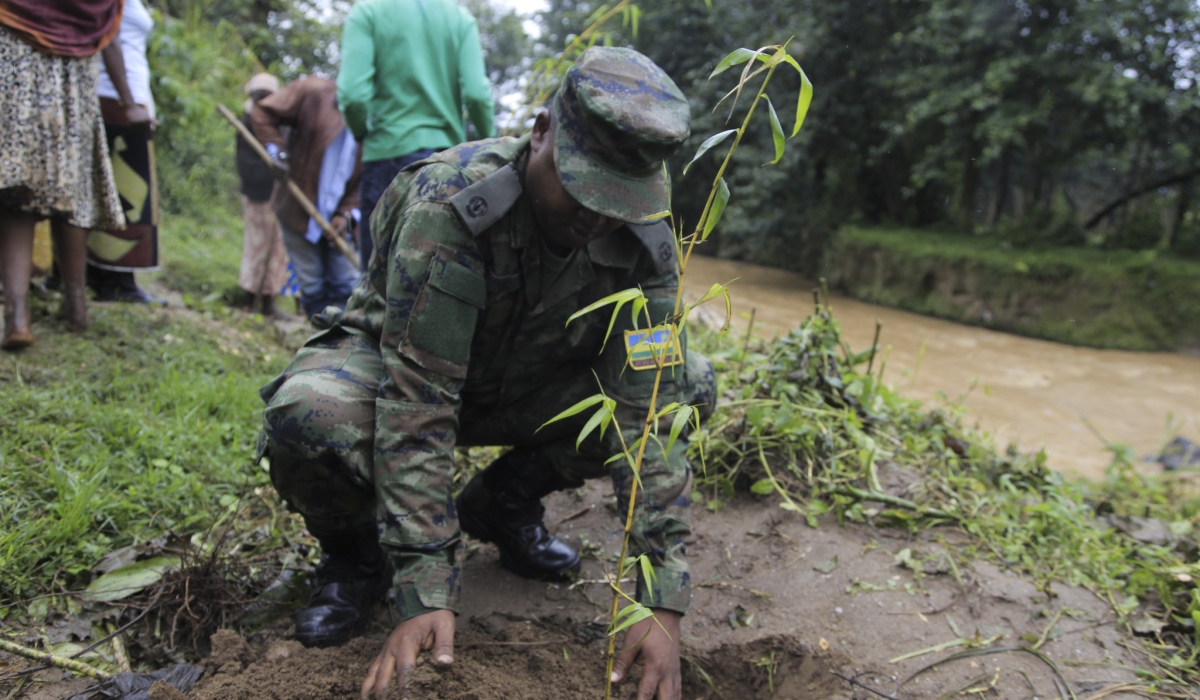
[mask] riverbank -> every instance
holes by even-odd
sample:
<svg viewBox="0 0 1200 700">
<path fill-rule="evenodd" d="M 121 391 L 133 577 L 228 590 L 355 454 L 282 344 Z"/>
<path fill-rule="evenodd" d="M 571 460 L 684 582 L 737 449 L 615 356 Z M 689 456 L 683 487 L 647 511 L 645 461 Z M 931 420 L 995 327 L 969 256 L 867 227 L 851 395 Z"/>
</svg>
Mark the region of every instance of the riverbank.
<svg viewBox="0 0 1200 700">
<path fill-rule="evenodd" d="M 1150 251 L 1140 252 L 1085 249 L 1005 249 L 1001 241 L 904 229 L 846 227 L 836 234 L 826 262 L 830 284 L 855 298 L 960 322 L 1059 342 L 1098 348 L 1200 352 L 1200 262 L 1167 258 Z"/>
</svg>

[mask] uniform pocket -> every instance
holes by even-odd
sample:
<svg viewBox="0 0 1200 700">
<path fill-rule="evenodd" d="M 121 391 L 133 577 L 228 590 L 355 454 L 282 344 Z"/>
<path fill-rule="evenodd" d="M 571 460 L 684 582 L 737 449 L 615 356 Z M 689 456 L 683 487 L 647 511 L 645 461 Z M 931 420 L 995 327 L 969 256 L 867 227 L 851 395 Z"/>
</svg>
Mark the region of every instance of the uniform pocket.
<svg viewBox="0 0 1200 700">
<path fill-rule="evenodd" d="M 487 290 L 483 275 L 457 260 L 458 254 L 451 249 L 439 245 L 431 261 L 428 277 L 414 304 L 399 350 L 423 368 L 454 378 L 464 378 L 479 311 L 485 307 Z"/>
</svg>

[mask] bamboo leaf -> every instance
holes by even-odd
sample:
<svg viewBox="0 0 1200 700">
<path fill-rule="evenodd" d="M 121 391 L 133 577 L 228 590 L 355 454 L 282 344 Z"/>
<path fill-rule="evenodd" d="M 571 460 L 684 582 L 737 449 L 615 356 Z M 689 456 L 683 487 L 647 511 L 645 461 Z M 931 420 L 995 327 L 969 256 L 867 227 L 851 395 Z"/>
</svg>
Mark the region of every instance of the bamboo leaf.
<svg viewBox="0 0 1200 700">
<path fill-rule="evenodd" d="M 670 414 L 682 406 L 677 402 L 671 402 L 661 409 L 655 416 L 655 420 L 658 420 L 665 416 Z"/>
<path fill-rule="evenodd" d="M 720 220 L 730 197 L 730 192 L 727 184 L 722 177 L 718 184 L 718 188 L 711 207 L 705 221 L 704 228 L 701 238 L 702 241 L 707 239 L 712 231 Z"/>
<path fill-rule="evenodd" d="M 622 610 L 614 620 L 614 626 L 610 633 L 614 635 L 641 621 L 650 618 L 653 614 L 651 610 L 638 603 L 634 603 Z M 617 620 L 621 620 L 618 624 Z"/>
<path fill-rule="evenodd" d="M 738 48 L 722 59 L 716 66 L 708 78 L 710 80 L 717 75 L 727 70 L 731 67 L 746 62 L 759 55 L 758 52 L 743 48 Z"/>
<path fill-rule="evenodd" d="M 639 288 L 630 288 L 610 295 L 595 302 L 571 315 L 567 321 L 567 325 L 575 319 L 611 303 L 617 304 L 612 313 L 601 349 L 603 351 L 611 334 L 617 317 L 623 305 L 628 302 L 635 299 L 646 299 Z"/>
<path fill-rule="evenodd" d="M 683 430 L 687 425 L 694 409 L 691 405 L 685 405 L 680 407 L 676 413 L 672 422 L 667 445 L 664 457 L 669 454 L 677 439 Z"/>
<path fill-rule="evenodd" d="M 795 123 L 791 135 L 792 138 L 797 135 L 804 121 L 812 100 L 813 94 L 813 87 L 811 82 L 803 70 L 793 57 L 789 56 L 785 59 L 799 74 L 801 81 L 801 88 L 799 93 Z"/>
<path fill-rule="evenodd" d="M 775 164 L 780 161 L 785 151 L 786 140 L 777 114 L 768 96 L 763 95 L 763 99 L 767 102 L 771 130 L 775 152 L 775 158 L 766 164 Z"/>
<path fill-rule="evenodd" d="M 725 322 L 719 332 L 723 333 L 727 332 L 730 326 L 732 315 L 732 311 L 731 298 L 727 288 L 723 289 L 723 293 L 726 309 L 726 315 Z"/>
<path fill-rule="evenodd" d="M 614 293 L 595 302 L 581 309 L 570 316 L 567 323 L 609 304 L 615 303 L 622 304 L 640 296 L 641 296 L 641 290 L 635 288 L 631 288 Z"/>
<path fill-rule="evenodd" d="M 550 424 L 578 414 L 590 407 L 598 403 L 605 401 L 606 397 L 602 394 L 597 394 L 582 400 L 571 407 L 563 411 L 540 426 L 538 430 Z"/>
<path fill-rule="evenodd" d="M 692 159 L 684 167 L 682 172 L 686 174 L 691 165 L 701 157 L 709 150 L 736 132 L 736 129 L 730 129 L 711 136 L 703 142 Z"/>
<path fill-rule="evenodd" d="M 708 287 L 708 292 L 704 292 L 704 296 L 699 299 L 691 306 L 699 306 L 707 301 L 709 301 L 720 297 L 721 293 L 725 289 L 725 285 L 721 285 L 714 282 L 712 287 Z"/>
<path fill-rule="evenodd" d="M 656 574 L 650 561 L 648 556 L 644 554 L 638 557 L 638 562 L 640 565 L 642 576 L 642 580 L 652 600 L 654 596 L 653 585 L 656 580 Z"/>
<path fill-rule="evenodd" d="M 631 304 L 631 319 L 634 330 L 638 328 L 638 316 L 646 306 L 648 300 L 643 296 L 633 300 Z"/>
<path fill-rule="evenodd" d="M 602 424 L 606 417 L 611 418 L 611 410 L 606 401 L 592 416 L 584 426 L 579 434 L 576 444 L 577 450 L 585 438 L 593 431 Z"/>
</svg>

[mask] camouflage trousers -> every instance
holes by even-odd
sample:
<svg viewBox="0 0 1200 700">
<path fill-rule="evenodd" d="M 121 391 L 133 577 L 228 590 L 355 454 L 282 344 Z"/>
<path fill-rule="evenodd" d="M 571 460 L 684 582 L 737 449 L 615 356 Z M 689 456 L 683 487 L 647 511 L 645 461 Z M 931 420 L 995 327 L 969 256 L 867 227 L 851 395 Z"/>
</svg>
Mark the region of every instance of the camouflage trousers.
<svg viewBox="0 0 1200 700">
<path fill-rule="evenodd" d="M 311 530 L 330 532 L 356 530 L 377 522 L 373 467 L 378 389 L 385 370 L 377 344 L 364 335 L 347 333 L 334 341 L 301 349 L 287 372 L 262 390 L 266 402 L 258 451 L 269 458 L 272 482 L 289 507 L 305 516 Z M 499 405 L 498 396 L 472 392 L 464 386 L 456 444 L 460 446 L 518 446 L 540 450 L 565 487 L 582 485 L 584 480 L 610 475 L 619 494 L 628 493 L 633 473 L 623 461 L 604 463 L 621 449 L 614 429 L 601 439 L 597 430 L 576 449 L 576 437 L 592 411 L 538 429 L 558 413 L 597 392 L 596 376 L 587 366 L 554 374 L 510 404 Z M 664 550 L 682 547 L 682 540 L 691 529 L 687 512 L 691 488 L 691 471 L 686 458 L 686 439 L 680 439 L 668 455 L 662 454 L 667 441 L 665 427 L 661 439 L 648 446 L 641 476 L 645 507 L 638 533 L 644 541 L 634 549 Z M 711 363 L 699 353 L 689 353 L 681 377 L 670 383 L 672 390 L 660 396 L 659 406 L 674 400 L 696 406 L 701 417 L 707 417 L 716 401 L 716 379 Z M 627 442 L 639 437 L 646 406 L 614 395 L 619 404 L 617 415 Z M 410 484 L 415 497 L 406 501 L 446 510 L 446 518 L 456 518 L 444 485 Z"/>
</svg>

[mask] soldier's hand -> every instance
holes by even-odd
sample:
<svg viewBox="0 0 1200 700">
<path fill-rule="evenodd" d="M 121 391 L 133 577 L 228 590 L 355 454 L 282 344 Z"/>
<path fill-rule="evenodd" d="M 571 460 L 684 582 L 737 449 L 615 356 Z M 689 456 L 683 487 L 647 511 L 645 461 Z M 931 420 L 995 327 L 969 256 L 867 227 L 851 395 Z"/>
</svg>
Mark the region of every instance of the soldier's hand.
<svg viewBox="0 0 1200 700">
<path fill-rule="evenodd" d="M 401 698 L 407 698 L 408 681 L 420 651 L 432 650 L 435 665 L 441 668 L 449 667 L 453 662 L 453 642 L 456 622 L 454 612 L 447 610 L 438 610 L 411 618 L 399 624 L 386 641 L 383 649 L 370 667 L 361 689 L 361 700 L 369 700 L 373 691 L 376 698 L 381 700 L 387 696 L 387 690 L 394 676 L 398 675 L 397 681 Z M 678 659 L 676 665 L 678 677 Z"/>
<path fill-rule="evenodd" d="M 681 700 L 680 635 L 681 614 L 663 609 L 655 609 L 654 614 L 658 621 L 648 618 L 631 626 L 624 637 L 624 644 L 629 647 L 618 653 L 614 660 L 613 681 L 618 683 L 624 680 L 630 667 L 636 663 L 644 666 L 636 700 Z"/>
</svg>

